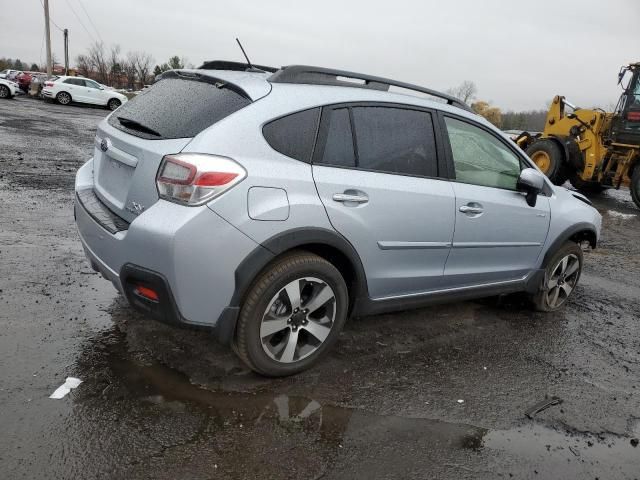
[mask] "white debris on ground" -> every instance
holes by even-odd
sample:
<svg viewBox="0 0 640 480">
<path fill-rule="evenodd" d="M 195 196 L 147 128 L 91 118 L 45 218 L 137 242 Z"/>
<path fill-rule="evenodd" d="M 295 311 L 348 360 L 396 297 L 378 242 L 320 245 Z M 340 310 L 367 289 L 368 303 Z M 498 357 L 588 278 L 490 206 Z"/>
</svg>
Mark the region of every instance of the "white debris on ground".
<svg viewBox="0 0 640 480">
<path fill-rule="evenodd" d="M 625 219 L 629 219 L 637 217 L 637 215 L 635 214 L 627 214 L 623 213 L 613 210 L 608 210 L 608 214 L 612 217 Z"/>
<path fill-rule="evenodd" d="M 82 382 L 80 379 L 72 377 L 67 377 L 65 383 L 59 387 L 51 394 L 49 398 L 54 399 L 60 399 L 66 396 L 73 389 L 77 388 Z"/>
</svg>

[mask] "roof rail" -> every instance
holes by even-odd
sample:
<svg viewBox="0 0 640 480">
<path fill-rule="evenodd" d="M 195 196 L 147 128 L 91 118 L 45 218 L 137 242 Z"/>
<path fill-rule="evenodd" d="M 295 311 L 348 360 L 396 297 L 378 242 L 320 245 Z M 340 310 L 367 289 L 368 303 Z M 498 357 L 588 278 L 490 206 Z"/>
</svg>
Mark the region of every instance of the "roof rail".
<svg viewBox="0 0 640 480">
<path fill-rule="evenodd" d="M 198 69 L 211 70 L 222 70 L 239 71 L 260 72 L 260 71 L 273 73 L 279 70 L 277 68 L 258 65 L 252 65 L 252 69 L 245 63 L 231 61 L 219 60 L 214 60 L 212 61 L 205 61 Z"/>
<path fill-rule="evenodd" d="M 450 95 L 426 88 L 411 84 L 385 78 L 352 72 L 326 68 L 302 65 L 293 65 L 283 67 L 268 78 L 269 82 L 276 83 L 311 84 L 321 85 L 344 86 L 386 91 L 393 86 L 422 93 L 445 100 L 447 104 L 466 110 L 471 111 L 470 107 L 462 101 Z M 364 81 L 361 84 L 346 80 L 342 80 L 338 77 Z"/>
</svg>

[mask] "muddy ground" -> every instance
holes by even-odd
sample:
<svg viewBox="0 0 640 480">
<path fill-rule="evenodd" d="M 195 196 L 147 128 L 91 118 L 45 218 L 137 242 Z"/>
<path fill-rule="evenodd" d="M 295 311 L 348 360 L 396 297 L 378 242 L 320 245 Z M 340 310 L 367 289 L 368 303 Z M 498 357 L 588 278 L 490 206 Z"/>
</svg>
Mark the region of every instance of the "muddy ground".
<svg viewBox="0 0 640 480">
<path fill-rule="evenodd" d="M 497 302 L 464 302 L 415 311 L 351 320 L 334 350 L 321 365 L 296 377 L 271 381 L 252 374 L 226 349 L 216 345 L 207 332 L 178 329 L 145 319 L 130 309 L 109 283 L 93 272 L 85 261 L 74 225 L 72 208 L 74 172 L 91 154 L 95 126 L 108 112 L 99 108 L 67 107 L 21 98 L 0 103 L 0 478 L 165 479 L 319 479 L 423 478 L 456 479 L 531 478 L 630 479 L 640 477 L 640 385 L 640 217 L 626 192 L 610 192 L 593 199 L 605 218 L 601 247 L 586 255 L 586 269 L 578 291 L 564 311 L 550 315 L 531 312 L 518 298 Z M 564 401 L 528 420 L 525 409 L 549 396 L 558 396 Z M 70 375 L 84 382 L 60 401 L 47 398 Z"/>
</svg>

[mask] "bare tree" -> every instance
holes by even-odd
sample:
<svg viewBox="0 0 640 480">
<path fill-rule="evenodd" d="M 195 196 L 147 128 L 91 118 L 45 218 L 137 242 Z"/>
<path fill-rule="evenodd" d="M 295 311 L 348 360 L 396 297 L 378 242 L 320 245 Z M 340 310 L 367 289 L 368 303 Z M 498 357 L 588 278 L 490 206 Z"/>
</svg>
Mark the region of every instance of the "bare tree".
<svg viewBox="0 0 640 480">
<path fill-rule="evenodd" d="M 477 88 L 474 82 L 466 80 L 458 86 L 447 90 L 447 93 L 461 100 L 465 103 L 467 103 L 475 98 L 477 93 Z"/>
<path fill-rule="evenodd" d="M 91 64 L 90 60 L 87 55 L 81 54 L 76 57 L 76 65 L 78 73 L 80 73 L 81 76 L 88 77 L 91 70 Z"/>
<path fill-rule="evenodd" d="M 137 74 L 136 61 L 136 55 L 132 52 L 128 52 L 126 58 L 127 59 L 122 60 L 122 73 L 125 75 L 127 83 L 127 88 L 131 89 L 135 88 L 135 83 Z"/>
<path fill-rule="evenodd" d="M 105 84 L 109 82 L 109 75 L 108 61 L 106 57 L 104 45 L 102 42 L 96 42 L 88 49 L 88 56 L 91 67 L 95 70 L 99 82 Z"/>
<path fill-rule="evenodd" d="M 151 70 L 151 66 L 154 61 L 153 57 L 149 54 L 144 52 L 134 52 L 136 68 L 138 75 L 139 80 L 143 85 L 147 83 L 149 75 Z"/>
<path fill-rule="evenodd" d="M 119 45 L 111 45 L 109 56 L 107 60 L 108 76 L 108 81 L 111 86 L 119 87 L 119 78 L 122 71 L 120 52 L 121 50 Z"/>
</svg>

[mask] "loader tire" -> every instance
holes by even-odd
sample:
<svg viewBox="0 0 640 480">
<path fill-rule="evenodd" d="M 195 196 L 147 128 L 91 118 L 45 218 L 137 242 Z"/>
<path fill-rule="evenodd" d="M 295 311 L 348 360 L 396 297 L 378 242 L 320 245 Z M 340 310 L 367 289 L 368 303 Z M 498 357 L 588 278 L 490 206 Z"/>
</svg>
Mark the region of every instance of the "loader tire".
<svg viewBox="0 0 640 480">
<path fill-rule="evenodd" d="M 564 154 L 560 148 L 553 140 L 547 139 L 542 139 L 536 141 L 526 149 L 526 152 L 542 172 L 556 185 L 561 185 L 565 183 L 568 178 L 567 166 L 565 164 Z"/>
<path fill-rule="evenodd" d="M 583 193 L 588 194 L 599 194 L 603 192 L 609 188 L 594 182 L 588 182 L 581 179 L 578 173 L 574 173 L 570 178 L 570 182 L 572 186 Z"/>
<path fill-rule="evenodd" d="M 633 174 L 631 179 L 630 190 L 632 198 L 637 207 L 640 208 L 640 167 L 636 166 Z"/>
</svg>

